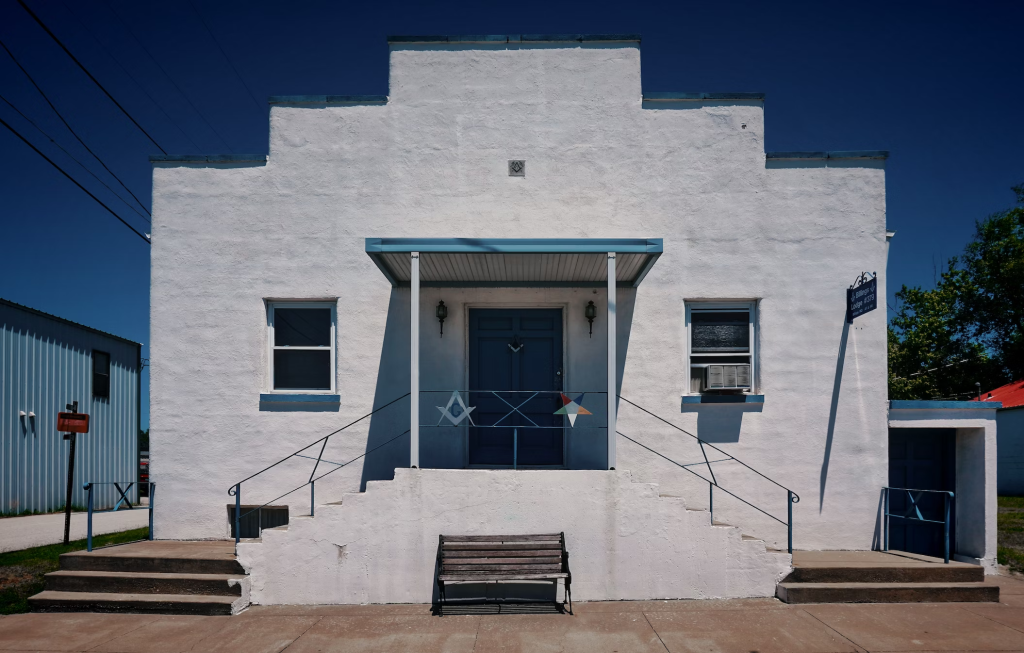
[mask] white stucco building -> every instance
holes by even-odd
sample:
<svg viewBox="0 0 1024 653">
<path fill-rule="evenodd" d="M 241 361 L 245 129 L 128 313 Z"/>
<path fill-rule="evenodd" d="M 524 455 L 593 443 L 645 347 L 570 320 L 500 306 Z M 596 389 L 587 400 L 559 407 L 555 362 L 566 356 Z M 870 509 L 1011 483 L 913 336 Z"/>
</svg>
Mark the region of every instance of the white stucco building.
<svg viewBox="0 0 1024 653">
<path fill-rule="evenodd" d="M 573 563 L 574 598 L 684 598 L 770 595 L 789 568 L 790 509 L 793 548 L 869 549 L 880 544 L 882 488 L 890 483 L 889 427 L 935 427 L 914 412 L 891 417 L 886 392 L 886 334 L 884 309 L 846 321 L 846 290 L 862 272 L 876 273 L 877 295 L 886 295 L 885 151 L 765 153 L 764 95 L 753 93 L 661 93 L 641 88 L 639 38 L 604 34 L 596 37 L 398 37 L 391 39 L 389 95 L 272 97 L 269 156 L 155 157 L 152 271 L 152 468 L 162 495 L 156 511 L 158 538 L 230 538 L 238 483 L 241 506 L 287 506 L 289 527 L 240 544 L 238 554 L 253 576 L 253 600 L 266 603 L 430 601 L 438 534 L 564 532 Z M 970 476 L 984 491 L 958 508 L 981 531 L 958 539 L 960 555 L 991 564 L 994 557 L 994 503 L 987 504 L 995 447 L 991 411 L 975 409 L 956 433 L 956 483 Z"/>
</svg>

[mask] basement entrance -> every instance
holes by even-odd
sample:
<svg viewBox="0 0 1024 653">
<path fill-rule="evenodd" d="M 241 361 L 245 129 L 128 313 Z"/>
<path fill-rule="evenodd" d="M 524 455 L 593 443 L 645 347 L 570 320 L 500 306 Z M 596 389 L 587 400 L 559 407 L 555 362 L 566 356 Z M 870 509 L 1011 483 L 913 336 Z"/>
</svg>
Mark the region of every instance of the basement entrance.
<svg viewBox="0 0 1024 653">
<path fill-rule="evenodd" d="M 956 491 L 956 429 L 902 428 L 889 428 L 889 487 L 926 490 Z M 889 524 L 889 549 L 940 557 L 944 555 L 943 524 L 923 522 L 892 517 Z M 926 492 L 915 495 L 916 505 L 924 519 L 942 522 L 944 518 L 944 500 L 941 494 Z M 905 492 L 892 491 L 890 497 L 890 512 L 894 515 L 913 513 L 914 508 Z M 950 553 L 956 552 L 956 526 L 950 528 Z M 956 525 L 956 501 L 951 506 L 950 523 Z"/>
</svg>

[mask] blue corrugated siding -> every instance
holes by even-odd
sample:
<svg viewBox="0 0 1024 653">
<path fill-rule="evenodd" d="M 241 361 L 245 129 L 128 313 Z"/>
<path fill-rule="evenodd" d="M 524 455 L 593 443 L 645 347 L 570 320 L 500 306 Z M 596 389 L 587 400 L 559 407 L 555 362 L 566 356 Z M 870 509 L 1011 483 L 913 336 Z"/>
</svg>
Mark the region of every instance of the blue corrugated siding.
<svg viewBox="0 0 1024 653">
<path fill-rule="evenodd" d="M 29 511 L 54 511 L 64 506 L 69 445 L 56 430 L 57 413 L 74 400 L 79 401 L 79 411 L 90 414 L 90 433 L 78 436 L 73 505 L 84 506 L 87 500 L 81 486 L 86 482 L 135 480 L 137 476 L 137 455 L 139 346 L 4 304 L 0 304 L 0 459 L 0 512 L 7 514 Z M 92 398 L 92 350 L 110 353 L 110 399 Z M 117 495 L 112 486 L 105 486 L 93 495 L 96 509 L 112 507 Z M 20 418 L 18 411 L 35 412 L 36 419 Z M 137 492 L 132 491 L 131 500 L 137 501 Z"/>
</svg>

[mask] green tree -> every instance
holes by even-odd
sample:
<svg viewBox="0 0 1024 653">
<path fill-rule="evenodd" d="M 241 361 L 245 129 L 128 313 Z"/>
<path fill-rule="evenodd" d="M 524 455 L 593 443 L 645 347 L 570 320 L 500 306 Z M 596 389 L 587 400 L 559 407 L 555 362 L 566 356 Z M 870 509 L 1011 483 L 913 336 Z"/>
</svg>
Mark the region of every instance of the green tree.
<svg viewBox="0 0 1024 653">
<path fill-rule="evenodd" d="M 985 391 L 1014 379 L 1024 378 L 1024 185 L 1014 187 L 1018 205 L 977 222 L 974 238 L 966 247 L 963 256 L 951 258 L 935 288 L 928 290 L 904 286 L 896 294 L 897 308 L 888 329 L 889 377 L 889 396 L 893 399 L 967 399 L 975 394 L 978 382 Z"/>
</svg>

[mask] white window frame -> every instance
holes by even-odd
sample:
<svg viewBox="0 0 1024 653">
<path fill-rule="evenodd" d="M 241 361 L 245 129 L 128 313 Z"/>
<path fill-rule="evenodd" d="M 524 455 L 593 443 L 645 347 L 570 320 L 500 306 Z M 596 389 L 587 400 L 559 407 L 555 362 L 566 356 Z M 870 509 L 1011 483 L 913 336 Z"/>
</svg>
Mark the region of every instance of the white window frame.
<svg viewBox="0 0 1024 653">
<path fill-rule="evenodd" d="M 748 323 L 750 331 L 750 354 L 735 354 L 736 358 L 749 357 L 751 384 L 750 390 L 741 393 L 747 395 L 759 395 L 759 368 L 758 364 L 759 350 L 758 325 L 758 300 L 743 300 L 733 301 L 711 300 L 684 300 L 685 362 L 685 388 L 684 395 L 697 396 L 704 394 L 716 394 L 709 392 L 700 393 L 691 391 L 691 361 L 694 356 L 692 352 L 692 339 L 691 316 L 694 309 L 701 311 L 709 310 L 722 311 L 748 311 Z M 726 356 L 729 354 L 697 354 L 706 355 Z"/>
<path fill-rule="evenodd" d="M 266 300 L 267 310 L 267 327 L 268 377 L 266 385 L 270 394 L 336 394 L 337 360 L 336 352 L 337 326 L 337 301 Z M 276 349 L 291 350 L 305 350 L 320 351 L 327 347 L 276 347 L 274 325 L 275 307 L 288 308 L 309 308 L 330 309 L 331 321 L 330 346 L 330 389 L 275 389 L 274 384 L 274 353 Z"/>
</svg>

